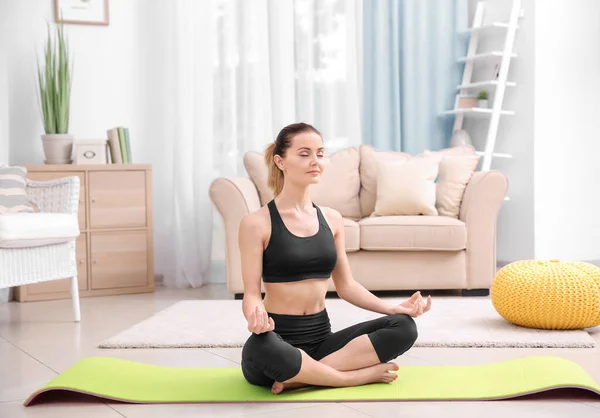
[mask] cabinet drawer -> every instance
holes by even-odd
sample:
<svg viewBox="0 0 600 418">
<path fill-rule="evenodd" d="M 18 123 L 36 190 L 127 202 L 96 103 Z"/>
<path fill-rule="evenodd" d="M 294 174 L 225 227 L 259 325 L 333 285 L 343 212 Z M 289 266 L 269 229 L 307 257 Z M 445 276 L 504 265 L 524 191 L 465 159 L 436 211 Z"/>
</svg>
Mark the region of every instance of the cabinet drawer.
<svg viewBox="0 0 600 418">
<path fill-rule="evenodd" d="M 148 270 L 147 237 L 146 231 L 123 231 L 119 232 L 91 232 L 91 289 L 104 289 L 130 287 L 140 287 L 148 285 Z"/>
<path fill-rule="evenodd" d="M 87 245 L 86 234 L 82 233 L 76 240 L 76 252 L 78 275 L 78 282 L 79 290 L 82 291 L 88 290 L 87 259 Z M 70 292 L 70 279 L 62 279 L 28 285 L 27 286 L 27 294 L 32 295 L 38 295 L 51 293 Z"/>
<path fill-rule="evenodd" d="M 146 171 L 107 171 L 105 172 L 89 172 L 90 228 L 112 228 L 145 227 L 147 223 L 146 216 Z"/>
<path fill-rule="evenodd" d="M 28 178 L 35 181 L 44 181 L 67 177 L 78 176 L 80 180 L 80 190 L 78 214 L 79 226 L 80 230 L 86 230 L 86 190 L 85 172 L 55 171 L 50 171 L 46 172 L 28 172 Z"/>
</svg>

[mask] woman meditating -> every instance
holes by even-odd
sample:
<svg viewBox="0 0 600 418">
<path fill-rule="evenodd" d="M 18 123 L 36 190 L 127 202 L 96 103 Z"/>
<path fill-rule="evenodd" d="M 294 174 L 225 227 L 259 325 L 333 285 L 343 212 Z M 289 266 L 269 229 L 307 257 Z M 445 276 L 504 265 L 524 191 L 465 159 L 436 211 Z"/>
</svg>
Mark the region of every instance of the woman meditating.
<svg viewBox="0 0 600 418">
<path fill-rule="evenodd" d="M 270 387 L 275 395 L 283 390 L 308 385 L 330 387 L 342 387 L 394 381 L 399 366 L 391 361 L 412 347 L 417 337 L 417 328 L 413 319 L 431 308 L 431 296 L 424 300 L 419 291 L 400 305 L 392 306 L 375 296 L 353 279 L 345 251 L 343 217 L 334 209 L 316 206 L 310 199 L 309 186 L 318 182 L 324 170 L 322 138 L 318 130 L 309 125 L 300 123 L 285 127 L 265 152 L 265 161 L 269 168 L 269 186 L 276 196 L 267 205 L 243 218 L 239 228 L 239 242 L 244 289 L 243 310 L 251 335 L 244 345 L 242 353 L 242 373 L 250 384 Z M 325 304 L 329 278 L 333 279 L 338 296 L 357 307 L 383 314 L 379 318 L 357 324 L 333 334 Z M 265 299 L 261 295 L 261 277 L 264 283 Z"/>
</svg>

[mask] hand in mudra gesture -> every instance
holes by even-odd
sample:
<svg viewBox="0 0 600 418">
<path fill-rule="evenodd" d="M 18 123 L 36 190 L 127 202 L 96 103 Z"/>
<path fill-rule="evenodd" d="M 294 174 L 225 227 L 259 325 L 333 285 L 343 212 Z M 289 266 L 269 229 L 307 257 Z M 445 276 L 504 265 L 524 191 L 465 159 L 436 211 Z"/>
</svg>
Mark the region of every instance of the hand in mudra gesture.
<svg viewBox="0 0 600 418">
<path fill-rule="evenodd" d="M 427 312 L 431 309 L 431 296 L 427 296 L 427 303 L 422 297 L 420 291 L 416 291 L 411 297 L 411 298 L 397 305 L 392 308 L 393 313 L 404 314 L 410 315 L 412 317 L 417 317 Z"/>
<path fill-rule="evenodd" d="M 248 331 L 258 334 L 274 330 L 274 323 L 273 319 L 269 317 L 266 311 L 260 310 L 258 305 L 253 312 L 248 316 Z"/>
</svg>

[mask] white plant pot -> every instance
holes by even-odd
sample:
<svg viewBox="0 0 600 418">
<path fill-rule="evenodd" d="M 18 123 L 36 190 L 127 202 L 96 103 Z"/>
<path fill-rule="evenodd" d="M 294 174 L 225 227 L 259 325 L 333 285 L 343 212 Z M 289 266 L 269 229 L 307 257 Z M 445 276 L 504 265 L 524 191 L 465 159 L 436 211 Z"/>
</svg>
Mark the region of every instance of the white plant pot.
<svg viewBox="0 0 600 418">
<path fill-rule="evenodd" d="M 488 101 L 487 99 L 485 100 L 478 100 L 478 106 L 481 108 L 488 108 Z"/>
<path fill-rule="evenodd" d="M 69 134 L 46 134 L 41 136 L 45 157 L 45 164 L 72 164 L 72 155 L 74 139 L 74 136 Z"/>
</svg>

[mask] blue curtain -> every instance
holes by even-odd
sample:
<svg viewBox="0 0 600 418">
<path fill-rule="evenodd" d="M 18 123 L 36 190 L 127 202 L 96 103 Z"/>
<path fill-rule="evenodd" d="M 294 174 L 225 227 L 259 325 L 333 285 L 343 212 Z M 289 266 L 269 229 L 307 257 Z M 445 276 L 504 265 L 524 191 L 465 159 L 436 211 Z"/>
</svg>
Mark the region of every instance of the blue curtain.
<svg viewBox="0 0 600 418">
<path fill-rule="evenodd" d="M 400 151 L 416 154 L 426 149 L 435 150 L 448 147 L 455 118 L 439 116 L 442 111 L 452 109 L 457 92 L 456 86 L 460 84 L 464 65 L 456 62 L 457 58 L 466 55 L 469 37 L 458 34 L 468 28 L 468 0 L 365 0 L 363 4 L 363 53 L 364 57 L 363 104 L 363 143 L 372 145 L 377 149 Z"/>
</svg>

